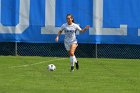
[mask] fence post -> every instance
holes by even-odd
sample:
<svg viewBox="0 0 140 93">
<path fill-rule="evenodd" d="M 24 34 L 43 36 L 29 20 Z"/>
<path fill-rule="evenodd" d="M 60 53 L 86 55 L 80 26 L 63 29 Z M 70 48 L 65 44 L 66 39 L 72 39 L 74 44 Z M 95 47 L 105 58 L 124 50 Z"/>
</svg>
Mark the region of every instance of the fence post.
<svg viewBox="0 0 140 93">
<path fill-rule="evenodd" d="M 98 53 L 97 48 L 98 50 L 98 46 L 99 45 L 95 44 L 95 55 L 97 59 L 98 57 Z"/>
<path fill-rule="evenodd" d="M 17 42 L 15 42 L 15 56 L 17 56 Z"/>
</svg>

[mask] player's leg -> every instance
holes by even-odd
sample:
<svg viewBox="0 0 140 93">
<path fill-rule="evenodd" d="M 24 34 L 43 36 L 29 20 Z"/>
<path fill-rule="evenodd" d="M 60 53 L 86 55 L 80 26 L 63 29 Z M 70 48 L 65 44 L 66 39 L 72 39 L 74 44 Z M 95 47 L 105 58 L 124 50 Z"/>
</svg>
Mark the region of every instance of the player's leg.
<svg viewBox="0 0 140 93">
<path fill-rule="evenodd" d="M 72 71 L 74 71 L 74 64 L 73 57 L 69 55 L 70 57 L 71 70 Z M 66 49 L 68 51 L 68 55 L 70 52 L 70 47 L 71 45 L 69 43 L 65 42 L 64 44 Z"/>
<path fill-rule="evenodd" d="M 72 43 L 74 44 L 71 44 L 69 53 L 70 57 L 70 59 L 71 59 L 73 63 L 72 63 L 74 67 L 74 63 L 76 63 L 76 69 L 78 70 L 79 69 L 79 65 L 77 60 L 75 56 L 75 51 L 78 45 L 77 43 Z"/>
<path fill-rule="evenodd" d="M 74 54 L 76 49 L 78 45 L 75 43 L 74 43 L 70 45 L 70 49 L 69 54 L 71 56 L 76 56 Z"/>
</svg>

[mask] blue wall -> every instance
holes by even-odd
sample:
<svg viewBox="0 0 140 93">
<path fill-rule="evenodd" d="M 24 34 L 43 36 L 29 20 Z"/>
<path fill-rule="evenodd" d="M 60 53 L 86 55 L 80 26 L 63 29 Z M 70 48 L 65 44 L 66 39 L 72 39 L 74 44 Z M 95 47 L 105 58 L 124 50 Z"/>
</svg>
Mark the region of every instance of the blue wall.
<svg viewBox="0 0 140 93">
<path fill-rule="evenodd" d="M 45 4 L 46 0 L 29 0 L 30 2 L 29 19 L 25 17 L 27 16 L 22 15 L 22 11 L 20 11 L 20 4 L 21 0 L 1 0 L 1 12 L 0 16 L 1 18 L 0 23 L 2 24 L 0 27 L 0 42 L 20 42 L 41 43 L 55 43 L 55 40 L 56 34 L 42 34 L 41 30 L 42 28 L 47 26 L 47 23 L 45 26 L 45 18 L 46 18 L 45 14 L 46 10 L 45 9 L 46 5 Z M 127 25 L 127 35 L 107 35 L 109 34 L 104 35 L 100 34 L 101 35 L 95 34 L 89 34 L 89 30 L 86 32 L 79 35 L 77 35 L 78 42 L 81 43 L 91 43 L 96 44 L 94 43 L 103 44 L 140 44 L 140 37 L 138 34 L 138 30 L 140 27 L 140 11 L 139 13 L 140 5 L 140 0 L 103 0 L 103 24 L 102 28 L 113 28 L 115 29 L 120 28 L 120 25 Z M 94 21 L 97 17 L 94 17 L 94 0 L 55 0 L 55 6 L 50 4 L 51 7 L 54 7 L 55 11 L 55 23 L 54 27 L 59 27 L 64 23 L 66 22 L 65 17 L 67 13 L 69 13 L 73 14 L 76 23 L 81 25 L 79 26 L 83 29 L 86 25 L 90 25 L 91 29 L 92 27 L 93 29 L 95 24 Z M 29 21 L 29 25 L 22 23 L 28 27 L 21 33 L 3 33 L 5 29 L 2 27 L 6 27 L 9 31 L 12 30 L 7 27 L 15 27 L 16 30 L 17 28 L 15 26 L 19 24 L 19 14 L 27 20 Z M 62 35 L 59 42 L 63 42 L 64 35 Z M 25 0 L 26 3 L 27 0 Z"/>
</svg>

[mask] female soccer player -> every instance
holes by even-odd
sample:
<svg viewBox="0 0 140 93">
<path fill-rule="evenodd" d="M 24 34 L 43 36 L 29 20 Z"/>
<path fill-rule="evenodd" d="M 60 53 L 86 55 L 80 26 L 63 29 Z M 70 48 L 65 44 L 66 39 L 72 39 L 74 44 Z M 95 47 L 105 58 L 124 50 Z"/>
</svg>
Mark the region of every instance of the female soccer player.
<svg viewBox="0 0 140 93">
<path fill-rule="evenodd" d="M 77 42 L 76 36 L 76 32 L 77 30 L 81 32 L 85 32 L 88 28 L 89 30 L 89 26 L 87 26 L 83 29 L 80 28 L 79 25 L 78 25 L 74 23 L 74 19 L 72 15 L 73 14 L 67 14 L 66 18 L 67 22 L 68 23 L 64 23 L 61 27 L 60 32 L 59 30 L 57 37 L 56 35 L 55 41 L 58 42 L 59 38 L 59 37 L 61 34 L 63 30 L 65 34 L 64 43 L 65 47 L 68 52 L 70 57 L 71 67 L 71 71 L 74 71 L 74 62 L 76 65 L 76 69 L 78 70 L 79 69 L 79 65 L 74 53 L 75 53 L 75 51 L 78 45 Z"/>
</svg>

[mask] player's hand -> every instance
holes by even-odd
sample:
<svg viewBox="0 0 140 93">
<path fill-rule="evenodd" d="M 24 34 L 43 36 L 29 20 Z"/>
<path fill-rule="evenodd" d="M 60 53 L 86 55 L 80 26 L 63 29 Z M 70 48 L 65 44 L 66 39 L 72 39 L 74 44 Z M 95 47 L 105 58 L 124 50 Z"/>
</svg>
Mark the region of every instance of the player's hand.
<svg viewBox="0 0 140 93">
<path fill-rule="evenodd" d="M 88 24 L 85 28 L 86 30 L 90 28 L 90 26 Z"/>
<path fill-rule="evenodd" d="M 59 39 L 58 35 L 55 39 L 55 40 L 57 43 Z"/>
</svg>

